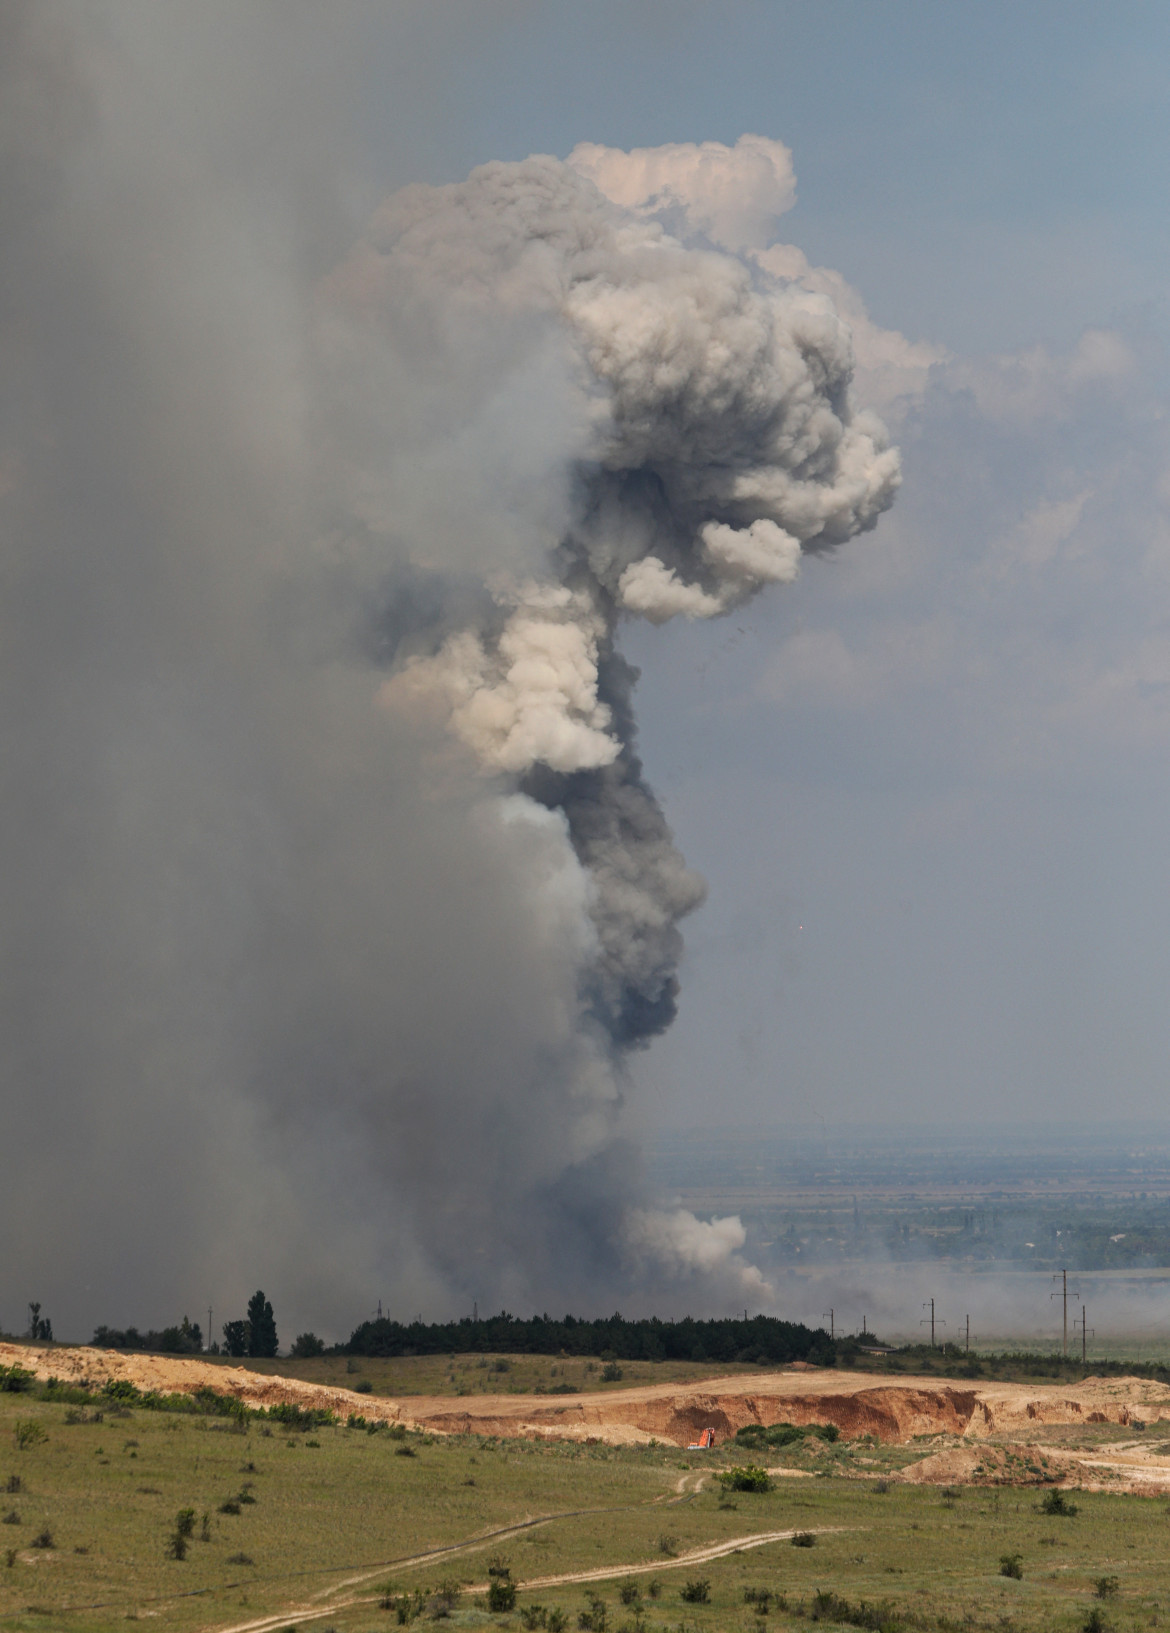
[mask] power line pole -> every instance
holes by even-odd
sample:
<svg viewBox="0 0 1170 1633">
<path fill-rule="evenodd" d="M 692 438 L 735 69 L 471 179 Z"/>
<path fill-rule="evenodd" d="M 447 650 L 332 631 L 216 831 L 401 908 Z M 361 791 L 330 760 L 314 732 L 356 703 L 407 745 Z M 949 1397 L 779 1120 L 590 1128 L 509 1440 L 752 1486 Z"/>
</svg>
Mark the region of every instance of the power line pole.
<svg viewBox="0 0 1170 1633">
<path fill-rule="evenodd" d="M 926 1309 L 929 1305 L 930 1312 L 929 1323 L 931 1330 L 931 1349 L 936 1348 L 935 1335 L 936 1322 L 935 1307 L 935 1300 L 933 1297 L 927 1301 L 923 1301 L 922 1308 Z M 937 1324 L 946 1326 L 946 1322 L 938 1317 Z M 920 1320 L 920 1325 L 928 1324 L 927 1319 Z"/>
<path fill-rule="evenodd" d="M 966 1316 L 965 1351 L 965 1355 L 969 1358 L 970 1326 L 969 1312 Z"/>
<path fill-rule="evenodd" d="M 207 1351 L 210 1351 L 212 1340 L 212 1325 L 213 1307 L 209 1304 L 207 1314 L 207 1331 L 205 1347 Z"/>
<path fill-rule="evenodd" d="M 831 1307 L 826 1311 L 822 1312 L 823 1318 L 827 1317 L 830 1321 L 830 1332 L 831 1340 L 835 1339 L 835 1310 Z"/>
<path fill-rule="evenodd" d="M 1095 1337 L 1095 1329 L 1087 1329 L 1086 1322 L 1086 1308 L 1082 1304 L 1082 1315 L 1073 1325 L 1080 1326 L 1082 1335 L 1082 1367 L 1087 1366 L 1087 1336 L 1090 1331 Z"/>
<path fill-rule="evenodd" d="M 1062 1352 L 1065 1359 L 1068 1353 L 1068 1308 L 1067 1269 L 1062 1269 L 1060 1276 L 1062 1284 L 1061 1292 L 1063 1311 L 1063 1329 Z M 1055 1281 L 1058 1277 L 1054 1274 L 1051 1280 Z M 1049 1297 L 1057 1296 L 1054 1291 Z"/>
</svg>

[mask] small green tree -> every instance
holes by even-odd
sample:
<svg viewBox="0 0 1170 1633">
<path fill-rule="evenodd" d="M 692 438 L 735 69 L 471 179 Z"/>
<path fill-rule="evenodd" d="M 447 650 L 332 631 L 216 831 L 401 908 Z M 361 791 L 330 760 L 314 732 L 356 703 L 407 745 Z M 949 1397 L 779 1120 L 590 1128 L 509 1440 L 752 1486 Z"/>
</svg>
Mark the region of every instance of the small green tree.
<svg viewBox="0 0 1170 1633">
<path fill-rule="evenodd" d="M 275 1357 L 278 1349 L 277 1331 L 272 1304 L 266 1299 L 262 1290 L 257 1290 L 249 1301 L 247 1312 L 249 1331 L 248 1355 L 263 1358 Z"/>
<path fill-rule="evenodd" d="M 38 1302 L 30 1302 L 28 1306 L 30 1321 L 27 1335 L 31 1341 L 52 1342 L 53 1338 L 51 1320 L 40 1316 L 42 1305 Z"/>
<path fill-rule="evenodd" d="M 245 1319 L 226 1322 L 223 1327 L 224 1350 L 227 1355 L 237 1358 L 253 1353 L 250 1348 L 250 1325 Z"/>
<path fill-rule="evenodd" d="M 291 1358 L 312 1358 L 324 1354 L 325 1342 L 312 1332 L 299 1334 L 294 1341 L 290 1351 Z"/>
<path fill-rule="evenodd" d="M 497 1614 L 510 1612 L 514 1608 L 516 1597 L 516 1585 L 508 1578 L 494 1578 L 489 1582 L 487 1603 L 489 1611 Z"/>
</svg>

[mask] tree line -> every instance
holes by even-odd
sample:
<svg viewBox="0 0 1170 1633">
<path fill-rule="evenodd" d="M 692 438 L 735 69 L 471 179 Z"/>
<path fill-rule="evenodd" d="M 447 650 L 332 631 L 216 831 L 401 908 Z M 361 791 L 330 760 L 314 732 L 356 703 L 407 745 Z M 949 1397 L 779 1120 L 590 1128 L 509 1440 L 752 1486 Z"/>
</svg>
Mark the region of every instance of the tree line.
<svg viewBox="0 0 1170 1633">
<path fill-rule="evenodd" d="M 720 1364 L 738 1362 L 773 1365 L 802 1361 L 821 1366 L 832 1366 L 851 1341 L 831 1339 L 827 1331 L 765 1315 L 740 1318 L 663 1320 L 658 1318 L 628 1320 L 619 1314 L 599 1319 L 540 1316 L 524 1319 L 502 1312 L 496 1316 L 443 1323 L 401 1322 L 383 1316 L 359 1323 L 347 1342 L 328 1347 L 313 1332 L 298 1335 L 289 1352 L 296 1359 L 328 1353 L 388 1357 L 450 1353 L 517 1353 L 598 1357 L 604 1360 L 647 1361 L 678 1360 Z M 278 1335 L 272 1303 L 258 1289 L 249 1302 L 246 1316 L 223 1324 L 223 1344 L 211 1343 L 208 1352 L 238 1357 L 268 1358 L 278 1355 Z M 158 1332 L 98 1326 L 91 1342 L 99 1347 L 187 1354 L 203 1351 L 201 1327 L 184 1316 L 181 1323 Z"/>
<path fill-rule="evenodd" d="M 627 1320 L 619 1314 L 600 1319 L 583 1319 L 567 1315 L 559 1321 L 545 1314 L 525 1320 L 502 1312 L 498 1316 L 445 1323 L 401 1323 L 387 1317 L 363 1321 L 335 1352 L 385 1357 L 442 1353 L 500 1352 L 587 1356 L 634 1361 L 670 1360 L 783 1364 L 798 1360 L 828 1367 L 837 1359 L 838 1346 L 825 1331 L 763 1315 L 746 1318 L 662 1320 L 658 1318 Z"/>
<path fill-rule="evenodd" d="M 245 1317 L 225 1322 L 223 1326 L 223 1345 L 210 1343 L 207 1353 L 221 1353 L 234 1357 L 272 1358 L 278 1354 L 278 1336 L 273 1307 L 262 1291 L 258 1290 L 249 1301 Z M 192 1323 L 185 1314 L 180 1325 L 143 1332 L 133 1326 L 120 1330 L 103 1325 L 96 1328 L 91 1343 L 96 1347 L 178 1354 L 203 1353 L 203 1335 L 199 1322 Z"/>
</svg>

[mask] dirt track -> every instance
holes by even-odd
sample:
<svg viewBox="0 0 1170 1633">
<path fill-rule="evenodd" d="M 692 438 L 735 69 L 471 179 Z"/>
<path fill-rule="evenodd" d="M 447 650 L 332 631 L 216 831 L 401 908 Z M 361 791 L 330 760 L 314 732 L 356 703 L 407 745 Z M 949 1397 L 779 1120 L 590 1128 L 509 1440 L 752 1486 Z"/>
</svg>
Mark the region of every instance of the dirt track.
<svg viewBox="0 0 1170 1633">
<path fill-rule="evenodd" d="M 919 1435 L 944 1433 L 975 1441 L 1006 1433 L 1026 1435 L 1040 1425 L 1142 1424 L 1170 1417 L 1170 1387 L 1134 1378 L 1088 1379 L 1078 1385 L 993 1384 L 963 1387 L 933 1379 L 889 1377 L 855 1372 L 790 1370 L 705 1380 L 700 1387 L 670 1384 L 561 1397 L 508 1395 L 381 1397 L 184 1358 L 62 1346 L 50 1350 L 0 1343 L 0 1365 L 31 1365 L 39 1376 L 101 1385 L 108 1379 L 127 1379 L 140 1388 L 185 1393 L 205 1385 L 256 1407 L 289 1402 L 445 1434 L 467 1433 L 640 1443 L 654 1439 L 685 1446 L 711 1425 L 721 1441 L 745 1425 L 778 1422 L 836 1424 L 847 1438 L 869 1433 L 882 1442 L 903 1443 Z"/>
</svg>

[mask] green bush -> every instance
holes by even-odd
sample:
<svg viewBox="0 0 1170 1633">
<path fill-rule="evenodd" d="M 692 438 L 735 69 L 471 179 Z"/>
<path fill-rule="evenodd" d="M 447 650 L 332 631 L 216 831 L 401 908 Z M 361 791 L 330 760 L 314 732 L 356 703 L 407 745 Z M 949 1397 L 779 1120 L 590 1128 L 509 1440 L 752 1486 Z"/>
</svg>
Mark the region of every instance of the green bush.
<svg viewBox="0 0 1170 1633">
<path fill-rule="evenodd" d="M 508 1578 L 493 1578 L 489 1583 L 487 1601 L 489 1611 L 498 1614 L 510 1612 L 514 1608 L 516 1597 L 516 1585 Z"/>
<path fill-rule="evenodd" d="M 755 1424 L 745 1425 L 736 1431 L 736 1442 L 752 1449 L 768 1446 L 778 1448 L 799 1443 L 812 1436 L 834 1444 L 840 1437 L 840 1430 L 836 1424 L 818 1425 L 795 1425 L 784 1421 L 770 1426 Z"/>
<path fill-rule="evenodd" d="M 25 1450 L 32 1446 L 46 1442 L 48 1438 L 47 1432 L 42 1424 L 37 1420 L 17 1420 L 14 1426 L 13 1432 L 16 1445 L 21 1450 Z"/>
<path fill-rule="evenodd" d="M 15 1364 L 10 1367 L 0 1367 L 0 1392 L 13 1393 L 26 1393 L 31 1391 L 35 1382 L 35 1372 Z"/>
<path fill-rule="evenodd" d="M 604 1599 L 595 1592 L 588 1594 L 589 1609 L 578 1614 L 578 1628 L 584 1630 L 584 1633 L 606 1633 L 607 1623 L 607 1609 Z"/>
<path fill-rule="evenodd" d="M 870 1604 L 863 1600 L 856 1604 L 830 1591 L 818 1591 L 813 1598 L 809 1619 L 816 1621 L 826 1621 L 871 1630 L 871 1633 L 896 1633 L 902 1624 L 898 1612 L 889 1603 Z M 785 1608 L 782 1600 L 780 1608 Z"/>
<path fill-rule="evenodd" d="M 767 1492 L 772 1488 L 772 1480 L 763 1468 L 756 1465 L 734 1467 L 719 1474 L 717 1478 L 726 1490 L 731 1490 L 756 1493 Z"/>
<path fill-rule="evenodd" d="M 298 1359 L 312 1358 L 322 1355 L 325 1349 L 324 1341 L 314 1334 L 310 1332 L 298 1335 L 294 1341 L 290 1351 L 290 1357 Z"/>
<path fill-rule="evenodd" d="M 448 1618 L 455 1609 L 462 1594 L 461 1584 L 453 1579 L 444 1579 L 428 1595 L 426 1601 L 426 1610 L 431 1620 L 440 1620 Z"/>
<path fill-rule="evenodd" d="M 686 1603 L 707 1604 L 710 1599 L 710 1580 L 706 1578 L 689 1579 L 680 1591 L 681 1597 Z"/>
<path fill-rule="evenodd" d="M 290 1402 L 282 1402 L 265 1409 L 258 1409 L 256 1414 L 280 1423 L 286 1427 L 303 1431 L 308 1431 L 335 1423 L 334 1414 L 329 1410 L 317 1408 L 301 1408 Z"/>
<path fill-rule="evenodd" d="M 1041 1503 L 1041 1511 L 1046 1515 L 1074 1516 L 1078 1511 L 1077 1506 L 1068 1499 L 1062 1491 L 1053 1489 L 1047 1493 Z"/>
<path fill-rule="evenodd" d="M 1095 1579 L 1094 1586 L 1096 1596 L 1101 1599 L 1113 1598 L 1118 1594 L 1120 1585 L 1118 1575 L 1107 1575 Z"/>
<path fill-rule="evenodd" d="M 1023 1574 L 1022 1567 L 1022 1555 L 1018 1553 L 1000 1555 L 999 1574 L 1004 1577 L 1018 1580 L 1022 1579 Z"/>
<path fill-rule="evenodd" d="M 793 1547 L 810 1548 L 816 1545 L 817 1538 L 815 1533 L 807 1530 L 795 1531 L 791 1539 Z"/>
</svg>

